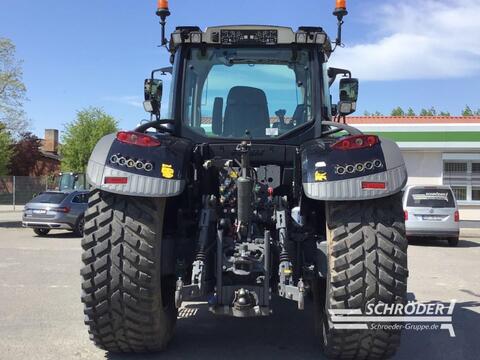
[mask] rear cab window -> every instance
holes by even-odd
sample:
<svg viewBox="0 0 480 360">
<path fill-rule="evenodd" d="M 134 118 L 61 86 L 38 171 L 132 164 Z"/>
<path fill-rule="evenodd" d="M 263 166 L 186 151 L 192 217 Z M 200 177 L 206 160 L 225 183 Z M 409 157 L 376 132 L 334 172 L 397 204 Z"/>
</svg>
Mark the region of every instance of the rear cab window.
<svg viewBox="0 0 480 360">
<path fill-rule="evenodd" d="M 408 196 L 407 203 L 407 207 L 418 207 L 441 208 L 455 208 L 456 206 L 454 197 L 450 189 L 446 189 L 430 187 L 425 187 L 421 188 L 414 188 L 410 189 Z"/>
<path fill-rule="evenodd" d="M 64 193 L 49 192 L 45 192 L 34 198 L 31 202 L 34 203 L 39 203 L 58 204 L 60 203 L 69 195 Z"/>
</svg>

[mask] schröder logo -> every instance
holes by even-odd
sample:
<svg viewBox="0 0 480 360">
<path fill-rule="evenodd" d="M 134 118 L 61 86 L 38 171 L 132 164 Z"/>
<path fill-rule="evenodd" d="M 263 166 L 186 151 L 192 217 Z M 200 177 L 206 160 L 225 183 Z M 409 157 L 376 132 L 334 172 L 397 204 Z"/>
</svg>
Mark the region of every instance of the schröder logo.
<svg viewBox="0 0 480 360">
<path fill-rule="evenodd" d="M 448 305 L 443 303 L 421 303 L 412 301 L 405 304 L 398 303 L 394 304 L 386 304 L 382 303 L 374 304 L 367 304 L 365 312 L 360 309 L 329 309 L 334 329 L 397 330 L 403 329 L 419 331 L 426 330 L 437 330 L 444 329 L 448 330 L 451 337 L 455 337 L 455 334 L 452 323 L 452 316 L 455 306 L 456 300 L 452 300 Z"/>
</svg>

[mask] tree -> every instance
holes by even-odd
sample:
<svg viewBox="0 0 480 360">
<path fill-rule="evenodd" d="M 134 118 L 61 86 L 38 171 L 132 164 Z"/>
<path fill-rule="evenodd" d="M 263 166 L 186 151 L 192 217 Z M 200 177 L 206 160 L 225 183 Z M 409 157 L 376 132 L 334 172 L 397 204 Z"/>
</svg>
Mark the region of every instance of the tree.
<svg viewBox="0 0 480 360">
<path fill-rule="evenodd" d="M 42 155 L 40 150 L 41 142 L 39 138 L 30 132 L 22 133 L 20 138 L 13 146 L 13 153 L 10 167 L 10 174 L 17 176 L 28 176 L 32 174 L 38 161 Z"/>
<path fill-rule="evenodd" d="M 397 107 L 393 109 L 391 113 L 391 116 L 396 116 L 401 117 L 405 116 L 405 114 L 404 110 L 400 107 Z"/>
<path fill-rule="evenodd" d="M 408 116 L 416 116 L 416 114 L 414 110 L 410 107 L 409 107 L 406 114 Z"/>
<path fill-rule="evenodd" d="M 450 112 L 446 111 L 448 112 L 441 111 L 439 114 L 439 116 L 449 117 L 451 116 Z"/>
<path fill-rule="evenodd" d="M 420 116 L 436 116 L 437 114 L 437 113 L 434 107 L 429 108 L 431 109 L 426 109 L 422 108 L 420 114 Z"/>
<path fill-rule="evenodd" d="M 381 113 L 382 112 L 376 111 L 372 113 L 366 110 L 365 112 L 364 110 L 363 116 L 369 117 L 380 116 L 385 116 Z"/>
<path fill-rule="evenodd" d="M 15 58 L 16 47 L 9 39 L 4 38 L 0 38 L 0 122 L 3 123 L 13 136 L 17 137 L 28 129 L 29 123 L 26 117 L 23 105 L 26 100 L 26 87 L 22 80 L 23 75 L 22 62 Z"/>
<path fill-rule="evenodd" d="M 462 116 L 473 116 L 474 114 L 471 108 L 467 105 L 466 105 L 462 112 Z"/>
<path fill-rule="evenodd" d="M 62 170 L 66 171 L 81 172 L 85 172 L 89 158 L 97 142 L 104 136 L 117 131 L 118 122 L 111 116 L 107 114 L 100 108 L 91 107 L 77 112 L 77 116 L 76 120 L 66 125 L 62 140 L 63 145 L 60 150 L 62 157 Z"/>
<path fill-rule="evenodd" d="M 0 176 L 7 175 L 9 165 L 11 160 L 12 152 L 12 140 L 10 134 L 6 131 L 5 126 L 0 123 Z"/>
</svg>

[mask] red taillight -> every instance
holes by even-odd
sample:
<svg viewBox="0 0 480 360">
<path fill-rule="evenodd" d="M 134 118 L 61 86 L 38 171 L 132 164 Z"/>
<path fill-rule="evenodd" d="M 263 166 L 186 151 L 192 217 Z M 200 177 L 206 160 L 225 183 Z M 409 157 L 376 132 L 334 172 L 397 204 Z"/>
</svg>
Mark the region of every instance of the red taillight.
<svg viewBox="0 0 480 360">
<path fill-rule="evenodd" d="M 457 211 L 459 210 L 455 211 L 454 216 L 454 220 L 455 222 L 459 222 L 460 220 L 459 211 Z"/>
<path fill-rule="evenodd" d="M 68 213 L 70 212 L 70 208 L 68 207 L 61 207 L 59 208 L 54 208 L 50 209 L 51 211 L 64 213 Z"/>
<path fill-rule="evenodd" d="M 349 150 L 365 148 L 372 147 L 380 142 L 378 136 L 374 135 L 356 135 L 354 136 L 349 136 L 342 139 L 337 142 L 330 147 L 337 150 Z"/>
<path fill-rule="evenodd" d="M 385 190 L 386 188 L 386 183 L 384 182 L 362 182 L 362 189 L 367 190 Z"/>
<path fill-rule="evenodd" d="M 129 132 L 125 131 L 117 132 L 117 140 L 118 140 L 124 143 L 146 147 L 155 147 L 161 144 L 159 140 L 151 136 L 141 133 L 131 131 Z"/>
<path fill-rule="evenodd" d="M 128 178 L 126 177 L 105 177 L 104 182 L 106 184 L 123 184 L 123 185 L 128 183 Z"/>
<path fill-rule="evenodd" d="M 408 211 L 406 210 L 404 210 L 404 220 L 407 221 L 408 219 Z"/>
</svg>

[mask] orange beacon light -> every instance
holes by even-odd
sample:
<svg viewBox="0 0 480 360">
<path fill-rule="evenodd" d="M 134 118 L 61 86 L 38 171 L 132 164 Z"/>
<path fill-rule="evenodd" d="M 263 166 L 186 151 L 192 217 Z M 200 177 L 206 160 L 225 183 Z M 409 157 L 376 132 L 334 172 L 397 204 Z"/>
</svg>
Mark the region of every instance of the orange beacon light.
<svg viewBox="0 0 480 360">
<path fill-rule="evenodd" d="M 336 0 L 336 9 L 346 9 L 346 0 Z"/>
<path fill-rule="evenodd" d="M 168 4 L 168 0 L 158 0 L 157 10 L 158 9 L 167 9 L 168 11 L 169 7 Z"/>
</svg>

